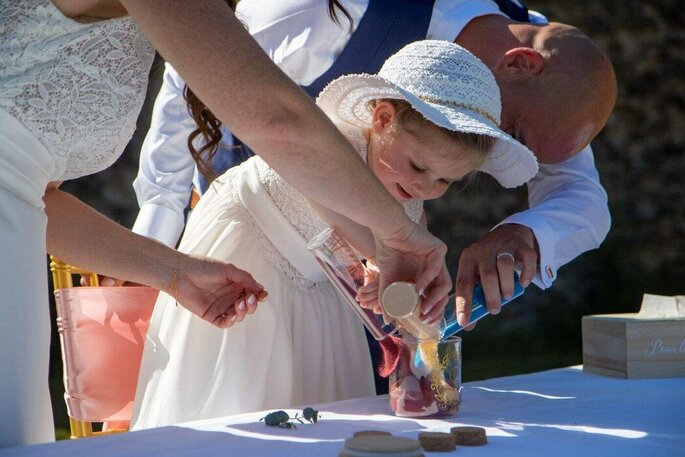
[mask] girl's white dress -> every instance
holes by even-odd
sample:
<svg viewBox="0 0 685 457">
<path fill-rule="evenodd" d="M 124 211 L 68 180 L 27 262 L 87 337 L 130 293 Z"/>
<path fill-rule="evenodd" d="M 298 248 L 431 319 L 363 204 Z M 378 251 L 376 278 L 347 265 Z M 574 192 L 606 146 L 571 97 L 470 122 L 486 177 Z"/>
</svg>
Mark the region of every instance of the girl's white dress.
<svg viewBox="0 0 685 457">
<path fill-rule="evenodd" d="M 362 324 L 339 296 L 306 249 L 307 242 L 327 227 L 302 196 L 258 157 L 253 157 L 238 167 L 229 170 L 213 184 L 192 213 L 179 249 L 184 252 L 207 255 L 228 261 L 251 273 L 269 292 L 269 299 L 243 321 L 226 330 L 218 329 L 187 311 L 166 294 L 160 294 L 151 321 L 144 351 L 133 415 L 133 428 L 139 429 L 251 411 L 288 407 L 375 395 L 372 365 Z M 366 141 L 359 130 L 346 133 L 362 157 L 366 157 Z M 421 212 L 421 202 L 413 202 L 406 206 L 410 216 L 417 221 Z"/>
</svg>

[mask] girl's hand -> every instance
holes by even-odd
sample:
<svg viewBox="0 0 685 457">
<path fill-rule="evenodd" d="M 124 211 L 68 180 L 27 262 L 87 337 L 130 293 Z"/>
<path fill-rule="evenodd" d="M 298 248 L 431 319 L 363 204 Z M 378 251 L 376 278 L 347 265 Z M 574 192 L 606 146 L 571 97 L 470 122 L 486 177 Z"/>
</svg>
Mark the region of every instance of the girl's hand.
<svg viewBox="0 0 685 457">
<path fill-rule="evenodd" d="M 366 267 L 364 271 L 364 277 L 365 281 L 364 286 L 360 287 L 357 292 L 356 299 L 362 307 L 373 310 L 377 314 L 382 314 L 379 297 L 379 271 L 374 264 L 367 260 Z"/>
<path fill-rule="evenodd" d="M 175 297 L 181 305 L 198 316 L 220 328 L 230 328 L 234 323 L 242 321 L 246 315 L 254 313 L 259 302 L 265 301 L 268 294 L 260 284 L 256 282 L 250 274 L 228 263 L 205 257 L 187 255 L 176 271 L 176 275 L 170 282 L 166 292 Z"/>
</svg>

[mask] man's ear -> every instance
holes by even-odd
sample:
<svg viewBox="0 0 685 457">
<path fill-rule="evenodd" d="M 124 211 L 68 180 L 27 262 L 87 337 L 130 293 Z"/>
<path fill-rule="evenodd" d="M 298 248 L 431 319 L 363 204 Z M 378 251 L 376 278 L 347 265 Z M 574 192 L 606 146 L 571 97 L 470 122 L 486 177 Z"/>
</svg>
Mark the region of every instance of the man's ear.
<svg viewBox="0 0 685 457">
<path fill-rule="evenodd" d="M 377 101 L 377 102 L 372 114 L 372 128 L 375 134 L 381 133 L 394 119 L 396 115 L 396 110 L 393 104 L 385 100 Z"/>
<path fill-rule="evenodd" d="M 513 76 L 529 76 L 541 74 L 545 67 L 545 58 L 537 51 L 528 47 L 519 47 L 508 50 L 497 62 L 494 69 L 501 74 L 507 74 Z"/>
</svg>

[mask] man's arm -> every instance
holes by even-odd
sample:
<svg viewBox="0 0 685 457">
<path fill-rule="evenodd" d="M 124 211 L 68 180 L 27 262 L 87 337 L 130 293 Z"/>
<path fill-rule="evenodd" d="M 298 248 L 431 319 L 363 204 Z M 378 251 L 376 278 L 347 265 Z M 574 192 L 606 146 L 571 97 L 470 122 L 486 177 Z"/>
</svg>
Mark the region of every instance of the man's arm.
<svg viewBox="0 0 685 457">
<path fill-rule="evenodd" d="M 184 226 L 184 211 L 189 201 L 195 164 L 188 150 L 187 142 L 189 134 L 195 129 L 195 123 L 189 115 L 183 95 L 184 82 L 171 66 L 167 64 L 164 73 L 163 82 L 154 105 L 150 127 L 140 152 L 139 172 L 133 184 L 137 197 L 140 211 L 132 230 L 136 233 L 158 240 L 171 247 L 176 245 Z"/>
<path fill-rule="evenodd" d="M 513 291 L 513 272 L 516 264 L 522 269 L 521 283 L 525 288 L 531 281 L 543 289 L 549 287 L 556 278 L 558 268 L 585 252 L 598 247 L 607 235 L 611 222 L 606 193 L 600 183 L 591 148 L 587 147 L 573 158 L 560 164 L 550 165 L 541 164 L 539 174 L 528 183 L 530 209 L 513 215 L 503 221 L 477 242 L 465 249 L 461 256 L 456 282 L 457 308 L 460 323 L 465 323 L 470 315 L 471 293 L 478 277 L 483 286 L 489 310 L 493 315 L 500 311 L 500 296 L 508 297 Z"/>
<path fill-rule="evenodd" d="M 342 135 L 306 94 L 276 68 L 224 3 L 218 0 L 199 0 L 189 3 L 178 0 L 120 0 L 144 33 L 164 58 L 171 63 L 196 94 L 229 129 L 303 195 L 370 228 L 375 238 L 381 290 L 398 276 L 408 257 L 419 265 L 415 274 L 417 287 L 430 293 L 431 287 L 442 278 L 446 246 L 408 218 L 401 207 L 374 176 Z M 203 30 L 189 39 L 188 30 Z"/>
<path fill-rule="evenodd" d="M 540 164 L 540 171 L 536 177 L 528 183 L 529 201 L 530 210 L 513 215 L 503 221 L 502 224 L 518 224 L 528 227 L 533 231 L 539 247 L 539 268 L 533 281 L 538 286 L 543 289 L 551 286 L 557 275 L 557 270 L 583 253 L 599 247 L 608 234 L 611 224 L 607 195 L 599 180 L 599 175 L 595 165 L 592 150 L 589 145 L 573 158 L 565 162 L 553 165 Z"/>
</svg>

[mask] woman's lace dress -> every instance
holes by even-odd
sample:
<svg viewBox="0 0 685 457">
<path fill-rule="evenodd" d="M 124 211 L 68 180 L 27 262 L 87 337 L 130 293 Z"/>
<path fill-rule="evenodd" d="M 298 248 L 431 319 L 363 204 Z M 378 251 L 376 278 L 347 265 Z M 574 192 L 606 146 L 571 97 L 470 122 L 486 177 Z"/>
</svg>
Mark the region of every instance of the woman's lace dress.
<svg viewBox="0 0 685 457">
<path fill-rule="evenodd" d="M 78 177 L 104 169 L 115 161 L 134 132 L 137 117 L 144 100 L 148 75 L 154 52 L 131 19 L 126 18 L 82 24 L 65 17 L 49 0 L 0 0 L 0 260 L 0 369 L 3 373 L 0 377 L 0 447 L 46 442 L 55 439 L 48 383 L 50 332 L 46 262 L 46 238 L 47 218 L 44 211 L 43 196 L 48 183 Z"/>
<path fill-rule="evenodd" d="M 192 214 L 180 247 L 183 251 L 218 257 L 250 272 L 269 291 L 269 299 L 243 321 L 226 330 L 217 329 L 176 305 L 168 296 L 161 294 L 152 318 L 143 358 L 134 413 L 134 427 L 139 429 L 202 418 L 375 395 L 372 367 L 363 326 L 320 272 L 313 272 L 308 266 L 311 257 L 304 247 L 309 240 L 327 227 L 302 196 L 256 156 L 238 167 L 230 170 L 212 185 Z M 346 133 L 362 157 L 366 157 L 366 141 L 359 131 Z M 421 202 L 412 202 L 407 210 L 416 221 L 421 213 Z M 263 198 L 253 199 L 259 193 Z"/>
<path fill-rule="evenodd" d="M 48 0 L 2 0 L 0 13 L 0 108 L 17 120 L 39 140 L 58 162 L 51 180 L 65 180 L 97 172 L 111 165 L 121 153 L 134 132 L 137 118 L 143 103 L 154 50 L 129 17 L 90 23 L 80 23 L 66 17 Z"/>
</svg>

